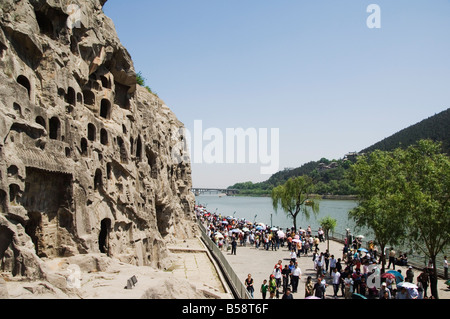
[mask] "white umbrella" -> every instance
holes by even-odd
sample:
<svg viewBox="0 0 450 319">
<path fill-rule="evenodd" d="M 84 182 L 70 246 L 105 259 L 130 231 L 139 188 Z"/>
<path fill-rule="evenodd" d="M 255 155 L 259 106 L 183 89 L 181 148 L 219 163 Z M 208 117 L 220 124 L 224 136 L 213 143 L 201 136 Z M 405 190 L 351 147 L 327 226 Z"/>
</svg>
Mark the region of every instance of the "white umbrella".
<svg viewBox="0 0 450 319">
<path fill-rule="evenodd" d="M 273 231 L 277 231 L 279 229 L 275 227 L 273 227 L 269 230 Z"/>
<path fill-rule="evenodd" d="M 233 233 L 238 233 L 242 231 L 239 229 L 235 228 L 230 231 Z"/>
<path fill-rule="evenodd" d="M 300 243 L 300 239 L 293 239 L 292 242 L 298 243 L 299 241 Z"/>
<path fill-rule="evenodd" d="M 246 227 L 245 226 L 242 230 L 242 231 L 247 232 L 250 230 Z"/>
<path fill-rule="evenodd" d="M 220 233 L 216 233 L 215 236 L 217 238 L 224 238 L 224 236 Z"/>
<path fill-rule="evenodd" d="M 417 289 L 418 287 L 418 286 L 412 283 L 406 282 L 403 281 L 403 282 L 398 283 L 397 286 L 402 288 L 413 289 Z"/>
<path fill-rule="evenodd" d="M 366 237 L 362 235 L 358 235 L 358 236 L 355 237 L 357 238 L 361 238 L 362 239 Z"/>
</svg>

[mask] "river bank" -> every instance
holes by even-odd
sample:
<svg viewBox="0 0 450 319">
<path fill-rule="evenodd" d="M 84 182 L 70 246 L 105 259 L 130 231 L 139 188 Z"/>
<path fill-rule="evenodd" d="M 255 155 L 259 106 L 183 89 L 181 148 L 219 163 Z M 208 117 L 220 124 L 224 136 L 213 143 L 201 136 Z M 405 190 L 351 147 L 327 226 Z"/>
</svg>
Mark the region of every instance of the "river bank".
<svg viewBox="0 0 450 319">
<path fill-rule="evenodd" d="M 312 195 L 322 200 L 357 200 L 359 196 L 355 195 L 334 195 L 328 194 L 330 195 Z M 238 194 L 230 195 L 228 196 L 235 197 L 263 197 L 270 198 L 270 193 L 258 194 L 247 193 L 243 192 Z"/>
</svg>

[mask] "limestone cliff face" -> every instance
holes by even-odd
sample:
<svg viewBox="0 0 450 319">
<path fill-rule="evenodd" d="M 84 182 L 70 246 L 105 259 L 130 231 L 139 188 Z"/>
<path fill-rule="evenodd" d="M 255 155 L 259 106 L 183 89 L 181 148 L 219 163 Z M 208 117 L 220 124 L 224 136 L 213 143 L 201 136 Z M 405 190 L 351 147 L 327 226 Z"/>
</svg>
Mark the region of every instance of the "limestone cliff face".
<svg viewBox="0 0 450 319">
<path fill-rule="evenodd" d="M 164 267 L 167 262 L 166 243 L 176 237 L 185 238 L 194 235 L 193 216 L 194 197 L 191 191 L 190 163 L 176 161 L 172 155 L 180 141 L 178 132 L 183 126 L 161 99 L 136 84 L 136 75 L 130 55 L 120 43 L 112 21 L 102 11 L 104 0 L 69 1 L 43 0 L 0 0 L 0 269 L 17 276 L 41 277 L 40 258 L 103 252 L 128 263 Z M 77 4 L 76 17 L 69 10 L 69 4 Z M 74 20 L 75 24 L 67 25 L 68 16 Z"/>
</svg>

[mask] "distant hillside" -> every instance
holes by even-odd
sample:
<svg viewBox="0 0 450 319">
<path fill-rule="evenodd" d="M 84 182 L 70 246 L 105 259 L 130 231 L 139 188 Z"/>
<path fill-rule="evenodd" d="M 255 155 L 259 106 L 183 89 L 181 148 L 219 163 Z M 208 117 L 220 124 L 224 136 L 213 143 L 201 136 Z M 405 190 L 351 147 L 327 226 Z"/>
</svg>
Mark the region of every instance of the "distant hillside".
<svg viewBox="0 0 450 319">
<path fill-rule="evenodd" d="M 430 139 L 434 141 L 439 141 L 443 143 L 443 151 L 448 154 L 450 154 L 450 107 L 449 109 L 428 118 L 416 124 L 404 129 L 361 151 L 363 153 L 369 153 L 375 150 L 391 151 L 399 147 L 407 147 L 422 139 Z"/>
<path fill-rule="evenodd" d="M 309 162 L 299 167 L 292 169 L 286 169 L 273 174 L 267 181 L 258 183 L 247 182 L 234 184 L 228 188 L 241 190 L 239 195 L 268 196 L 273 188 L 286 182 L 289 178 L 304 175 L 311 176 L 315 182 L 315 193 L 323 195 L 351 195 L 355 194 L 355 189 L 347 175 L 347 171 L 351 164 L 356 161 L 356 157 L 349 154 L 344 159 L 334 160 L 330 160 L 323 158 L 318 161 Z M 450 155 L 450 108 L 444 111 L 398 132 L 387 138 L 361 151 L 360 153 L 369 153 L 375 150 L 391 151 L 399 147 L 407 147 L 422 139 L 430 139 L 434 141 L 439 141 L 443 143 L 443 151 Z"/>
</svg>

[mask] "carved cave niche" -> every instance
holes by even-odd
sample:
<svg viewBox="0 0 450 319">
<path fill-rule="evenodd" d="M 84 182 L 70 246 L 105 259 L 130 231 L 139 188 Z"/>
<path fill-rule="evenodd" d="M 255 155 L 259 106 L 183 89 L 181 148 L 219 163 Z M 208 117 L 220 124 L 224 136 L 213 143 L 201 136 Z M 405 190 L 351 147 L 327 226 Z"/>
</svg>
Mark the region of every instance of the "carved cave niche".
<svg viewBox="0 0 450 319">
<path fill-rule="evenodd" d="M 17 83 L 24 87 L 27 91 L 28 97 L 31 98 L 31 85 L 29 80 L 26 76 L 22 75 L 19 75 L 17 78 Z"/>
<path fill-rule="evenodd" d="M 59 10 L 54 9 L 48 6 L 44 6 L 41 11 L 35 10 L 35 14 L 39 27 L 41 34 L 45 35 L 54 40 L 58 40 L 60 34 L 66 30 L 66 23 L 68 15 L 63 12 Z"/>
<path fill-rule="evenodd" d="M 7 202 L 6 204 L 7 198 L 7 194 L 4 190 L 0 189 L 0 214 L 5 214 L 7 210 Z"/>
<path fill-rule="evenodd" d="M 81 155 L 85 157 L 88 156 L 88 143 L 86 139 L 85 138 L 81 138 L 80 145 L 81 151 Z"/>
<path fill-rule="evenodd" d="M 41 251 L 44 245 L 42 241 L 43 234 L 42 223 L 42 217 L 41 213 L 37 212 L 28 212 L 28 218 L 29 218 L 25 227 L 25 231 L 32 241 L 34 245 L 36 254 L 40 257 L 45 257 L 45 254 Z"/>
<path fill-rule="evenodd" d="M 76 96 L 77 104 L 82 105 L 83 103 L 83 94 L 79 92 L 78 92 Z"/>
<path fill-rule="evenodd" d="M 20 204 L 27 210 L 29 219 L 25 226 L 25 231 L 31 238 L 35 246 L 37 255 L 41 257 L 53 257 L 61 255 L 59 239 L 61 235 L 61 227 L 70 232 L 74 228 L 73 219 L 71 212 L 73 199 L 73 179 L 72 175 L 58 172 L 50 172 L 36 168 L 26 167 L 25 189 L 20 200 Z"/>
<path fill-rule="evenodd" d="M 158 203 L 155 205 L 156 213 L 157 227 L 160 234 L 164 237 L 168 234 L 170 219 L 170 215 L 165 208 L 165 205 L 159 204 Z"/>
<path fill-rule="evenodd" d="M 17 205 L 19 202 L 20 190 L 21 192 L 20 186 L 16 184 L 10 184 L 9 187 L 9 199 L 11 204 L 13 205 Z"/>
<path fill-rule="evenodd" d="M 22 110 L 21 106 L 17 103 L 13 103 L 13 108 L 16 114 L 21 118 L 23 118 Z"/>
<path fill-rule="evenodd" d="M 110 80 L 105 76 L 104 75 L 100 76 L 100 79 L 102 83 L 102 87 L 107 89 L 111 89 L 111 84 Z"/>
<path fill-rule="evenodd" d="M 107 173 L 107 178 L 109 181 L 112 177 L 112 165 L 111 163 L 107 163 L 106 169 Z"/>
<path fill-rule="evenodd" d="M 83 96 L 84 104 L 87 106 L 91 106 L 92 108 L 95 104 L 95 94 L 90 90 L 84 90 L 83 92 Z"/>
<path fill-rule="evenodd" d="M 111 117 L 111 105 L 110 101 L 106 99 L 102 99 L 101 101 L 100 112 L 100 116 L 105 119 L 110 119 Z"/>
<path fill-rule="evenodd" d="M 126 164 L 128 163 L 128 157 L 125 145 L 123 140 L 121 137 L 117 137 L 117 144 L 119 148 L 120 158 L 120 162 Z"/>
<path fill-rule="evenodd" d="M 120 108 L 125 109 L 130 109 L 130 97 L 128 93 L 130 87 L 119 83 L 115 81 L 115 94 L 114 103 L 117 104 Z"/>
<path fill-rule="evenodd" d="M 107 218 L 106 218 L 101 221 L 100 226 L 100 230 L 98 239 L 99 249 L 100 252 L 108 255 L 108 257 L 110 252 L 109 243 L 109 234 L 111 230 L 111 219 Z"/>
<path fill-rule="evenodd" d="M 45 119 L 41 116 L 37 116 L 35 120 L 36 123 L 40 125 L 45 129 L 47 129 L 46 123 Z"/>
<path fill-rule="evenodd" d="M 0 225 L 0 270 L 3 271 L 11 272 L 13 276 L 18 275 L 16 269 L 16 263 L 13 261 L 14 257 L 11 247 L 13 242 L 13 238 L 14 232 L 4 225 Z"/>
<path fill-rule="evenodd" d="M 97 169 L 95 172 L 94 179 L 94 190 L 98 190 L 102 189 L 103 185 L 103 175 L 101 169 Z"/>
<path fill-rule="evenodd" d="M 147 147 L 146 150 L 147 162 L 151 169 L 151 176 L 153 179 L 157 179 L 158 178 L 157 161 L 157 156 L 151 149 Z"/>
<path fill-rule="evenodd" d="M 61 138 L 61 125 L 60 121 L 58 117 L 52 117 L 49 122 L 49 138 L 55 140 L 60 140 Z"/>
<path fill-rule="evenodd" d="M 88 140 L 93 141 L 97 140 L 96 139 L 96 128 L 94 124 L 90 123 L 89 122 L 87 130 L 88 132 Z"/>
<path fill-rule="evenodd" d="M 65 95 L 65 99 L 66 103 L 71 104 L 69 105 L 75 106 L 76 104 L 76 94 L 75 90 L 71 87 L 69 87 L 68 90 L 67 94 Z"/>
<path fill-rule="evenodd" d="M 136 157 L 138 161 L 141 161 L 142 157 L 142 141 L 140 136 L 139 135 L 136 143 Z"/>
<path fill-rule="evenodd" d="M 109 142 L 108 133 L 103 127 L 100 131 L 100 141 L 102 145 L 108 145 Z"/>
</svg>

